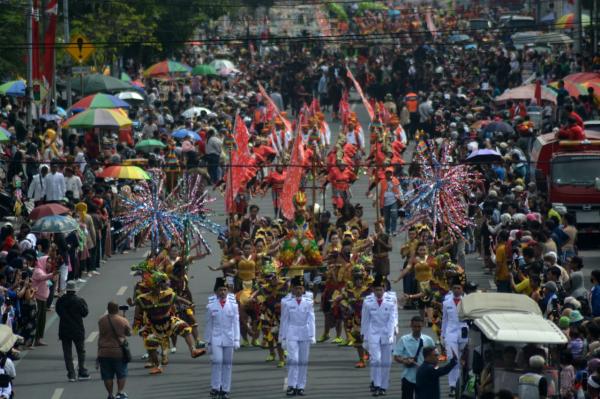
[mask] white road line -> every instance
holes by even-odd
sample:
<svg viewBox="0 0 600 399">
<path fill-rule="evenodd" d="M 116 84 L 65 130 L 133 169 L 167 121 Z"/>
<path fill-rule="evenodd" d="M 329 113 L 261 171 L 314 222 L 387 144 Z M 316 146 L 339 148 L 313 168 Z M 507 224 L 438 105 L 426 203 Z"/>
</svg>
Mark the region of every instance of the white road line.
<svg viewBox="0 0 600 399">
<path fill-rule="evenodd" d="M 59 399 L 61 398 L 64 391 L 64 388 L 56 388 L 53 393 L 51 397 L 51 399 Z"/>
<path fill-rule="evenodd" d="M 127 290 L 127 286 L 124 286 L 120 287 L 116 293 L 117 296 L 122 296 L 125 292 Z"/>
<path fill-rule="evenodd" d="M 490 279 L 488 280 L 489 284 L 491 290 L 496 290 L 497 288 L 496 284 L 495 284 L 494 280 Z"/>
<path fill-rule="evenodd" d="M 98 335 L 98 331 L 94 331 L 90 333 L 88 337 L 85 341 L 86 343 L 90 343 L 94 342 L 94 341 Z"/>
<path fill-rule="evenodd" d="M 287 377 L 284 378 L 283 391 L 286 391 L 288 386 L 287 385 L 288 380 Z"/>
</svg>

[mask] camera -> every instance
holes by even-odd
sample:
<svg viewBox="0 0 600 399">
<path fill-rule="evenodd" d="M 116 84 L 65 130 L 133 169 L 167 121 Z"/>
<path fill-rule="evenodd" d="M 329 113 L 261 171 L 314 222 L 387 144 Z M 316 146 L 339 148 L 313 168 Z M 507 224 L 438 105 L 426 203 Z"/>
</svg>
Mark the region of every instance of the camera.
<svg viewBox="0 0 600 399">
<path fill-rule="evenodd" d="M 129 306 L 127 305 L 120 305 L 119 308 L 119 310 L 124 312 L 128 310 L 129 310 Z"/>
</svg>

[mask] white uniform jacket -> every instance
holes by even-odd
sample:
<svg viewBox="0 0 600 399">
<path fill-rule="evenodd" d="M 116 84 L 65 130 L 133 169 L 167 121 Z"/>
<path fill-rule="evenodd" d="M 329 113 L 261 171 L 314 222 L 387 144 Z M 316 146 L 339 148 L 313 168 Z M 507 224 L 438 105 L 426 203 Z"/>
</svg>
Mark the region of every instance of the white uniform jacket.
<svg viewBox="0 0 600 399">
<path fill-rule="evenodd" d="M 207 306 L 206 313 L 206 323 L 204 340 L 209 344 L 216 346 L 233 347 L 239 347 L 240 341 L 240 329 L 238 305 L 234 294 L 229 293 L 226 299 L 224 306 L 221 306 L 219 299 L 214 295 L 210 296 Z"/>
<path fill-rule="evenodd" d="M 372 343 L 391 344 L 395 343 L 395 336 L 398 330 L 398 314 L 397 299 L 394 292 L 385 292 L 380 306 L 378 303 L 375 294 L 371 294 L 365 298 L 362 309 L 361 332 L 363 336 L 364 340 Z"/>
<path fill-rule="evenodd" d="M 315 342 L 315 324 L 314 303 L 312 294 L 304 294 L 299 305 L 296 298 L 291 296 L 287 296 L 281 300 L 281 317 L 279 335 L 279 340 L 296 341 L 308 341 Z"/>
<path fill-rule="evenodd" d="M 442 328 L 441 335 L 444 340 L 449 340 L 467 341 L 469 337 L 463 338 L 462 336 L 463 328 L 468 328 L 468 323 L 459 321 L 458 306 L 454 302 L 453 296 L 443 302 L 443 307 Z"/>
</svg>

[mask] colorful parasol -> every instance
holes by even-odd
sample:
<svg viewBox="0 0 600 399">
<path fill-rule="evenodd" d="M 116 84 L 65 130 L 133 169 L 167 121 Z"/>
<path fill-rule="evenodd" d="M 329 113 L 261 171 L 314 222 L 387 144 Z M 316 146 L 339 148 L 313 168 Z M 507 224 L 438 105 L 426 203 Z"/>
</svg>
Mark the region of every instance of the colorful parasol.
<svg viewBox="0 0 600 399">
<path fill-rule="evenodd" d="M 119 128 L 131 125 L 132 121 L 122 112 L 112 109 L 104 109 L 98 108 L 96 109 L 89 109 L 80 113 L 79 113 L 68 119 L 63 123 L 63 127 L 78 128 L 92 128 L 96 127 L 101 128 Z"/>
<path fill-rule="evenodd" d="M 31 230 L 32 232 L 41 233 L 67 233 L 78 229 L 79 225 L 78 221 L 69 216 L 57 215 L 51 215 L 39 219 L 32 225 Z"/>
<path fill-rule="evenodd" d="M 144 71 L 144 76 L 149 77 L 159 78 L 172 77 L 178 77 L 187 75 L 191 71 L 190 67 L 181 63 L 168 60 L 166 60 L 161 62 L 154 64 Z"/>
<path fill-rule="evenodd" d="M 570 13 L 562 16 L 558 19 L 555 25 L 557 29 L 573 29 L 576 24 L 575 17 L 575 13 Z M 590 16 L 586 14 L 581 14 L 581 22 L 583 27 L 590 26 Z"/>
<path fill-rule="evenodd" d="M 202 64 L 195 66 L 192 70 L 192 75 L 196 76 L 200 75 L 201 76 L 215 76 L 217 75 L 217 71 L 213 67 L 209 65 Z"/>
<path fill-rule="evenodd" d="M 128 103 L 116 97 L 108 94 L 98 93 L 99 94 L 90 95 L 83 98 L 72 105 L 71 110 L 81 110 L 93 108 L 103 108 L 107 109 L 118 108 L 129 108 L 130 106 Z"/>
<path fill-rule="evenodd" d="M 45 204 L 38 206 L 32 210 L 28 217 L 32 220 L 37 220 L 44 217 L 56 215 L 64 215 L 70 212 L 69 208 L 66 207 L 57 203 L 52 203 L 48 204 Z"/>
<path fill-rule="evenodd" d="M 0 142 L 9 142 L 12 135 L 11 134 L 7 129 L 0 127 Z"/>
<path fill-rule="evenodd" d="M 154 139 L 147 139 L 139 142 L 135 145 L 135 149 L 141 151 L 150 151 L 156 148 L 160 148 L 161 149 L 166 147 L 166 146 L 162 141 Z"/>
<path fill-rule="evenodd" d="M 141 168 L 136 166 L 121 166 L 117 165 L 107 167 L 99 173 L 98 172 L 97 177 L 104 178 L 122 179 L 135 180 L 149 180 L 150 178 L 149 174 Z"/>
</svg>

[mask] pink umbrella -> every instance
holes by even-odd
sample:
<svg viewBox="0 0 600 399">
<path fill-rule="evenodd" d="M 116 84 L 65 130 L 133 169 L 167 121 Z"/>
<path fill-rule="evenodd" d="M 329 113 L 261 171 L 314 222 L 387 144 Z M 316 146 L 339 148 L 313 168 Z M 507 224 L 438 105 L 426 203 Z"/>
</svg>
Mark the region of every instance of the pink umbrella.
<svg viewBox="0 0 600 399">
<path fill-rule="evenodd" d="M 512 89 L 507 90 L 503 93 L 495 98 L 495 102 L 500 103 L 512 100 L 531 100 L 536 98 L 536 84 L 528 84 Z M 548 101 L 546 102 L 556 103 L 556 93 L 551 89 L 547 87 L 542 87 L 541 93 L 541 97 L 542 101 Z"/>
<path fill-rule="evenodd" d="M 218 72 L 219 75 L 224 77 L 227 76 L 234 74 L 241 72 L 240 71 L 234 68 L 231 68 L 225 67 L 221 69 Z"/>
</svg>

